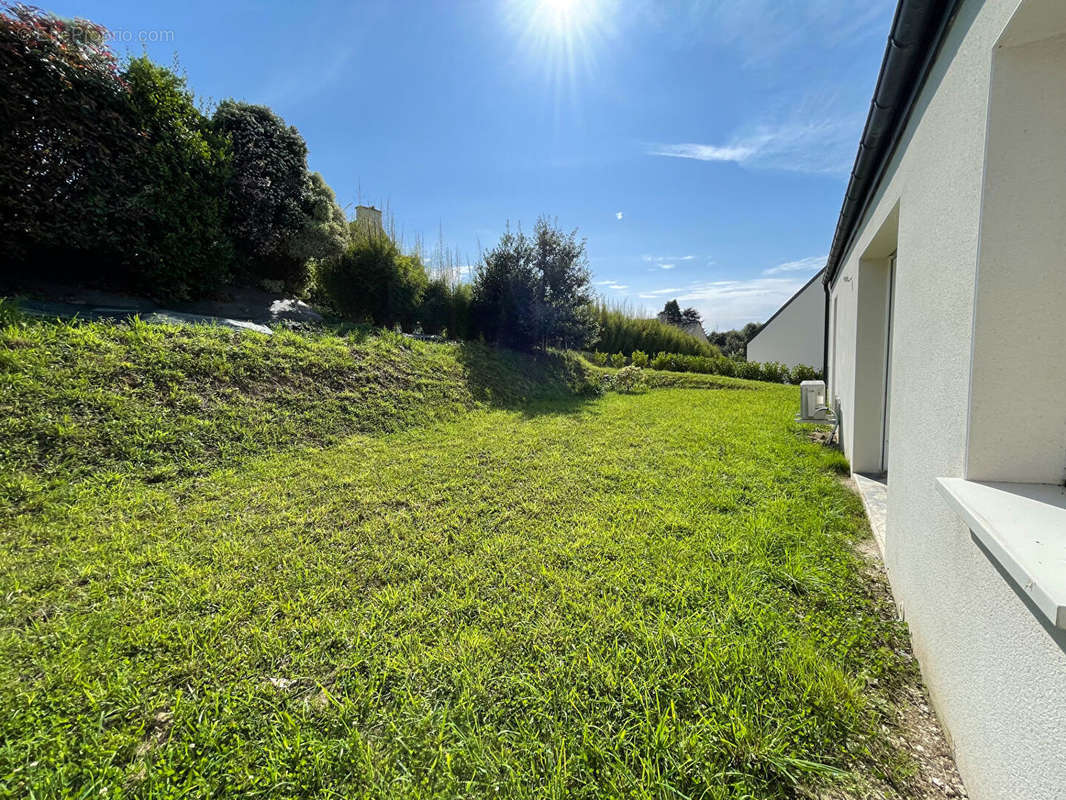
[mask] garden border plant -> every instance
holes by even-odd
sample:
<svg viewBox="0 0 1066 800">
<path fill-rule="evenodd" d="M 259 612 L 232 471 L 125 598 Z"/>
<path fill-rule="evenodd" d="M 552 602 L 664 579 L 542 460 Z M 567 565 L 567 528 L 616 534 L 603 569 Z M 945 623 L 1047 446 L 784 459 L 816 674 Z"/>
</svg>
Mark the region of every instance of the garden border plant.
<svg viewBox="0 0 1066 800">
<path fill-rule="evenodd" d="M 803 381 L 820 379 L 821 375 L 815 368 L 805 365 L 797 365 L 791 368 L 779 362 L 761 362 L 740 361 L 722 356 L 699 356 L 660 352 L 651 358 L 641 351 L 635 351 L 629 359 L 621 352 L 610 354 L 594 351 L 584 355 L 595 366 L 608 366 L 619 369 L 629 364 L 639 367 L 648 367 L 655 370 L 733 377 L 766 382 L 799 384 Z"/>
</svg>

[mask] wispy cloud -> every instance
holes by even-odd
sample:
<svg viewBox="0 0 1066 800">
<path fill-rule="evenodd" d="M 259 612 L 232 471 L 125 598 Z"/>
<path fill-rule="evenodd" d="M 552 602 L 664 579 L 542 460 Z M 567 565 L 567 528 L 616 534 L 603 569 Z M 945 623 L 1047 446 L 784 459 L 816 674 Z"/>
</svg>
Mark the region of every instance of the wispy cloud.
<svg viewBox="0 0 1066 800">
<path fill-rule="evenodd" d="M 623 219 L 624 215 L 622 211 L 617 211 L 615 215 L 617 220 L 621 221 Z"/>
<path fill-rule="evenodd" d="M 674 269 L 677 265 L 670 263 L 658 264 L 660 269 L 665 270 L 669 270 Z"/>
<path fill-rule="evenodd" d="M 675 262 L 680 261 L 689 261 L 693 260 L 697 257 L 693 255 L 673 256 L 655 256 L 646 254 L 641 257 L 643 261 L 650 263 Z"/>
<path fill-rule="evenodd" d="M 843 117 L 814 118 L 804 121 L 794 121 L 777 125 L 759 125 L 738 134 L 724 144 L 679 143 L 650 145 L 646 151 L 649 155 L 713 162 L 729 162 L 750 168 L 783 170 L 807 173 L 844 174 L 850 169 L 862 120 L 854 115 Z"/>
<path fill-rule="evenodd" d="M 720 330 L 730 329 L 742 326 L 748 322 L 765 320 L 802 287 L 807 280 L 788 277 L 771 277 L 767 276 L 741 280 L 729 280 L 694 283 L 677 293 L 678 302 L 695 306 L 701 313 L 708 327 Z"/>
<path fill-rule="evenodd" d="M 695 307 L 702 315 L 707 327 L 722 330 L 740 327 L 749 322 L 762 321 L 768 318 L 800 289 L 816 271 L 822 268 L 826 259 L 823 255 L 785 262 L 763 270 L 761 275 L 752 278 L 705 281 L 695 281 L 685 286 L 644 290 L 636 296 L 643 300 L 661 302 L 665 299 L 676 298 L 681 304 Z"/>
<path fill-rule="evenodd" d="M 600 286 L 617 291 L 621 291 L 629 288 L 629 285 L 620 283 L 614 280 L 603 280 L 592 283 L 595 286 Z"/>
<path fill-rule="evenodd" d="M 757 151 L 757 147 L 752 143 L 721 146 L 690 143 L 662 144 L 654 145 L 647 151 L 649 155 L 683 158 L 706 161 L 718 161 L 744 163 L 749 160 Z"/>
<path fill-rule="evenodd" d="M 782 263 L 774 267 L 763 270 L 763 275 L 774 275 L 783 273 L 798 272 L 802 272 L 813 273 L 823 268 L 828 260 L 828 256 L 815 256 Z"/>
</svg>

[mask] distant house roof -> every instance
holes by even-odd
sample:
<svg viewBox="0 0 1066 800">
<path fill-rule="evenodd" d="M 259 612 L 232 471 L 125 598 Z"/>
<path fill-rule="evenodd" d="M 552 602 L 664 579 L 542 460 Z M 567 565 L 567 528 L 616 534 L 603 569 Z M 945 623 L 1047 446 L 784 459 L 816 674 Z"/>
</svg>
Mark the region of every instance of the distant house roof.
<svg viewBox="0 0 1066 800">
<path fill-rule="evenodd" d="M 705 342 L 710 342 L 701 324 L 697 322 L 688 322 L 678 326 L 686 333 Z"/>
<path fill-rule="evenodd" d="M 833 281 L 864 217 L 872 197 L 878 188 L 886 166 L 897 146 L 918 96 L 961 0 L 899 0 L 896 10 L 868 115 L 836 228 L 823 280 L 827 285 Z"/>
<path fill-rule="evenodd" d="M 678 328 L 689 335 L 693 336 L 705 342 L 710 342 L 704 330 L 701 322 L 683 320 L 679 323 L 669 322 L 665 310 L 658 313 L 656 318 L 663 323 Z"/>
<path fill-rule="evenodd" d="M 759 332 L 754 335 L 749 342 L 754 340 L 764 330 L 791 304 L 809 287 L 819 278 L 825 273 L 824 269 L 816 273 L 769 318 L 762 325 Z"/>
</svg>

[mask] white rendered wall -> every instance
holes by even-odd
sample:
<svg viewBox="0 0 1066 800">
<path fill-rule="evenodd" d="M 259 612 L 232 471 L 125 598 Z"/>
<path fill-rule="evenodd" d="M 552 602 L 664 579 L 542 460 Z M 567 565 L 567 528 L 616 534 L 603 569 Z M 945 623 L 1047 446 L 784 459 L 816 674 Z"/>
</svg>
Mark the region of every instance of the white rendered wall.
<svg viewBox="0 0 1066 800">
<path fill-rule="evenodd" d="M 824 357 L 825 326 L 825 293 L 821 280 L 815 280 L 807 286 L 747 344 L 747 360 L 763 362 L 769 361 L 780 362 L 790 367 L 803 364 L 821 371 Z"/>
<path fill-rule="evenodd" d="M 996 449 L 1015 466 L 1025 463 L 1011 454 L 1057 446 L 1065 397 L 1061 389 L 1066 363 L 1066 339 L 1043 336 L 1056 328 L 1031 322 L 1049 310 L 1011 293 L 1008 273 L 978 282 L 978 262 L 985 278 L 993 263 L 1041 263 L 1049 275 L 1041 290 L 1061 304 L 1062 250 L 1056 256 L 1047 226 L 1066 223 L 1063 189 L 1039 177 L 1039 165 L 1061 182 L 1066 155 L 1064 140 L 1037 134 L 1038 165 L 1006 158 L 997 168 L 1013 176 L 1026 169 L 999 207 L 981 199 L 985 182 L 986 130 L 997 136 L 996 112 L 988 119 L 994 50 L 1019 6 L 1019 0 L 964 0 L 863 224 L 832 287 L 838 318 L 829 322 L 837 337 L 829 379 L 831 392 L 842 404 L 842 441 L 849 458 L 868 461 L 882 407 L 863 376 L 878 374 L 876 295 L 886 239 L 897 250 L 890 420 L 889 481 L 885 558 L 894 593 L 907 622 L 925 679 L 955 751 L 960 770 L 973 800 L 1061 800 L 1066 790 L 1066 634 L 1047 627 L 982 549 L 935 488 L 938 476 L 968 477 L 968 463 L 997 464 Z M 1002 441 L 968 453 L 971 376 L 977 404 L 1003 390 Z M 1043 18 L 1027 26 L 1040 38 L 1066 31 L 1066 1 L 1027 0 L 1019 21 L 1033 12 Z M 1019 338 L 1004 347 L 974 339 L 974 325 L 997 308 L 1010 308 L 1000 336 L 1010 327 Z M 1031 74 L 1028 81 L 1013 81 L 1005 90 L 1060 102 L 1053 78 L 1037 80 Z M 1004 233 L 988 215 L 1006 215 L 1025 195 L 1028 180 L 1037 198 L 1016 213 Z M 1039 394 L 1033 419 L 1011 413 L 1011 404 L 1030 390 Z M 1006 359 L 1011 387 L 990 387 L 986 374 Z M 1051 205 L 1050 213 L 1037 213 L 1037 201 Z M 1001 135 L 1021 137 L 1007 125 Z"/>
<path fill-rule="evenodd" d="M 967 478 L 982 480 L 1061 484 L 1066 477 L 1066 236 L 1066 37 L 1056 37 L 998 48 L 993 64 L 975 318 L 970 429 Z"/>
</svg>

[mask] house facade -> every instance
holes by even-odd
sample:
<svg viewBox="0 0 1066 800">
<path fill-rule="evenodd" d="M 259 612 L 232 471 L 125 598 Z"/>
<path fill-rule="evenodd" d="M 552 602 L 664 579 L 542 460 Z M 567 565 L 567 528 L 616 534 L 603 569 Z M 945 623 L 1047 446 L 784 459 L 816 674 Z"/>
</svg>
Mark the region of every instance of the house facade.
<svg viewBox="0 0 1066 800">
<path fill-rule="evenodd" d="M 1051 800 L 1066 797 L 1066 216 L 1066 2 L 1062 0 L 975 0 L 902 2 L 896 13 L 884 61 L 824 277 L 827 329 L 826 364 L 829 395 L 838 409 L 842 445 L 854 472 L 887 475 L 887 512 L 882 544 L 888 575 L 930 692 L 971 797 L 977 800 Z"/>
<path fill-rule="evenodd" d="M 747 343 L 746 356 L 749 361 L 766 362 L 780 362 L 791 368 L 801 364 L 817 368 L 821 367 L 824 355 L 825 329 L 825 297 L 821 280 L 824 273 L 820 271 L 770 317 L 759 332 Z"/>
</svg>

